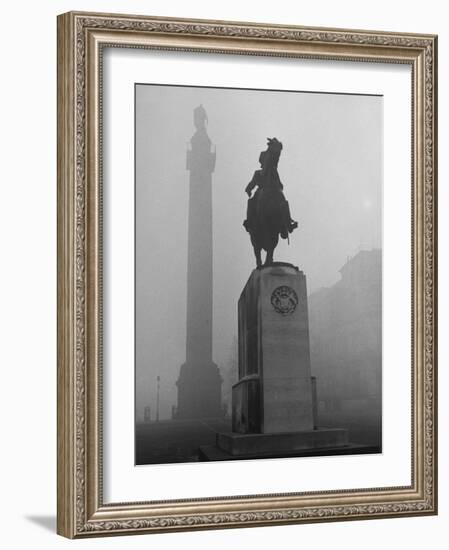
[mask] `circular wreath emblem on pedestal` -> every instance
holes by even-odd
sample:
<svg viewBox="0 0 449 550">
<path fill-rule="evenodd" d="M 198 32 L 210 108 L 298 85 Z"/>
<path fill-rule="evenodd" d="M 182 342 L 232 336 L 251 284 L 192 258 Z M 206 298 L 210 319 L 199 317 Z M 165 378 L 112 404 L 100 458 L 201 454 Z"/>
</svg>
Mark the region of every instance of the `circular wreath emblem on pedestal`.
<svg viewBox="0 0 449 550">
<path fill-rule="evenodd" d="M 288 286 L 279 286 L 272 292 L 271 299 L 271 303 L 276 312 L 285 315 L 292 314 L 295 310 L 297 306 L 299 300 L 295 290 Z"/>
</svg>

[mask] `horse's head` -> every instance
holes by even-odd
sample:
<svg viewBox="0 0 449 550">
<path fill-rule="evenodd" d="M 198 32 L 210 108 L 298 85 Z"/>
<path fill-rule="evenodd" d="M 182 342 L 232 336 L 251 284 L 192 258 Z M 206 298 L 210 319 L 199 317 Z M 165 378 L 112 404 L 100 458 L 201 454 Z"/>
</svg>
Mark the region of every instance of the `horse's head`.
<svg viewBox="0 0 449 550">
<path fill-rule="evenodd" d="M 267 150 L 261 153 L 260 161 L 263 167 L 277 167 L 279 160 L 280 155 L 283 147 L 281 142 L 276 138 L 267 138 Z"/>
</svg>

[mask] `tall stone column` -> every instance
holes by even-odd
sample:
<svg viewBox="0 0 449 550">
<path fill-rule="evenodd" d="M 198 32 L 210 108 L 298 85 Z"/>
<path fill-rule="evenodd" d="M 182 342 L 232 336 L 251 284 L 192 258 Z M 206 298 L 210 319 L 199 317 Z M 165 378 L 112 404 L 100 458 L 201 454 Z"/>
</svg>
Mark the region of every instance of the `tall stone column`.
<svg viewBox="0 0 449 550">
<path fill-rule="evenodd" d="M 187 151 L 186 168 L 190 173 L 189 194 L 188 248 L 187 287 L 186 352 L 186 362 L 182 365 L 177 383 L 178 391 L 177 418 L 193 418 L 216 417 L 222 415 L 221 398 L 221 379 L 217 365 L 212 361 L 213 317 L 213 252 L 212 229 L 212 176 L 215 166 L 215 154 L 212 150 L 211 141 L 207 133 L 207 114 L 203 107 L 199 106 L 194 111 L 194 123 L 196 131 L 191 140 L 191 149 Z"/>
</svg>

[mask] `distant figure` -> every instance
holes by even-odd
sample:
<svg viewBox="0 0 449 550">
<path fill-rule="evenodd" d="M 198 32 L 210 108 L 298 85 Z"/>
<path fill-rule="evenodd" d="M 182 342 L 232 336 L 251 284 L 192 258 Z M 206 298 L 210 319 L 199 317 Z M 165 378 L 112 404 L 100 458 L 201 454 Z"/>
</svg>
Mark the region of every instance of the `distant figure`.
<svg viewBox="0 0 449 550">
<path fill-rule="evenodd" d="M 273 253 L 279 241 L 279 235 L 286 240 L 290 234 L 299 224 L 291 218 L 289 205 L 283 193 L 283 186 L 280 180 L 277 168 L 282 147 L 282 143 L 275 138 L 268 138 L 267 150 L 262 152 L 259 157 L 261 169 L 255 171 L 252 179 L 245 189 L 249 197 L 247 208 L 247 218 L 243 223 L 245 229 L 249 232 L 255 255 L 257 268 L 262 266 L 261 253 L 262 248 L 266 251 L 266 259 L 264 265 L 271 265 L 273 261 Z M 252 197 L 252 191 L 256 186 L 257 190 Z"/>
</svg>

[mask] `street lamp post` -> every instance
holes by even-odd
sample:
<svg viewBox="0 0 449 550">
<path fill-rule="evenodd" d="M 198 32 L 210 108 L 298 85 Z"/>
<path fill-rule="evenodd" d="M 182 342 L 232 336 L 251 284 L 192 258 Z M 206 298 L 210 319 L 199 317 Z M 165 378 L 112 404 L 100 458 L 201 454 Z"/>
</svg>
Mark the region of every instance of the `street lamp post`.
<svg viewBox="0 0 449 550">
<path fill-rule="evenodd" d="M 156 422 L 159 422 L 159 402 L 160 384 L 160 376 L 157 376 L 157 394 L 156 413 Z"/>
</svg>

